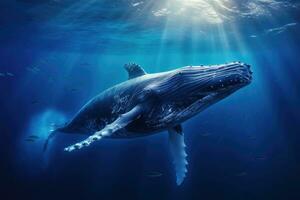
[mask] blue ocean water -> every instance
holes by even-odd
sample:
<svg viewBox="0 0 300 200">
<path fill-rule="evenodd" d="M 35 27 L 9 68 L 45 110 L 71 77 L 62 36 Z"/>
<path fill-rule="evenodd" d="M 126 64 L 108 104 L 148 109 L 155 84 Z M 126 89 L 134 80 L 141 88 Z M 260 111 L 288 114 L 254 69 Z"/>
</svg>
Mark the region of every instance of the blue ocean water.
<svg viewBox="0 0 300 200">
<path fill-rule="evenodd" d="M 11 199 L 162 199 L 300 199 L 300 147 L 300 108 L 299 104 L 300 90 L 300 2 L 295 0 L 162 0 L 88 0 L 0 0 L 0 151 L 0 186 L 1 196 Z M 105 89 L 128 79 L 123 65 L 130 62 L 137 62 L 150 74 L 189 65 L 205 65 L 226 63 L 232 61 L 240 61 L 250 64 L 253 72 L 253 82 L 249 85 L 183 124 L 188 156 L 188 174 L 182 185 L 177 186 L 169 150 L 167 133 L 163 133 L 147 137 L 128 140 L 104 140 L 81 151 L 70 153 L 63 152 L 63 148 L 86 137 L 78 135 L 59 135 L 53 139 L 46 154 L 42 152 L 44 142 L 52 128 L 67 121 L 90 99 Z M 32 134 L 38 138 L 28 139 Z"/>
</svg>

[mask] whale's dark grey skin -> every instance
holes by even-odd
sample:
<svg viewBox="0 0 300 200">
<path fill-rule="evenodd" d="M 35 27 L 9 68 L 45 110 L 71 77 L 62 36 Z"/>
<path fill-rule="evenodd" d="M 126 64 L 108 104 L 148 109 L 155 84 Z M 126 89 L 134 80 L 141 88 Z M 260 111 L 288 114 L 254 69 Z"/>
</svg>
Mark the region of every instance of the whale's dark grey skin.
<svg viewBox="0 0 300 200">
<path fill-rule="evenodd" d="M 211 66 L 188 66 L 170 71 L 160 73 L 148 74 L 138 65 L 134 64 L 128 64 L 124 66 L 129 75 L 129 80 L 108 89 L 89 101 L 75 116 L 70 122 L 63 127 L 57 129 L 56 132 L 83 134 L 90 136 L 85 140 L 64 149 L 68 152 L 88 146 L 92 143 L 102 138 L 131 138 L 149 135 L 167 130 L 169 134 L 170 143 L 175 165 L 177 178 L 177 185 L 181 184 L 187 171 L 186 166 L 187 164 L 183 134 L 181 124 L 185 121 L 202 111 L 209 106 L 217 102 L 250 83 L 252 78 L 252 73 L 249 65 L 238 62 Z"/>
</svg>

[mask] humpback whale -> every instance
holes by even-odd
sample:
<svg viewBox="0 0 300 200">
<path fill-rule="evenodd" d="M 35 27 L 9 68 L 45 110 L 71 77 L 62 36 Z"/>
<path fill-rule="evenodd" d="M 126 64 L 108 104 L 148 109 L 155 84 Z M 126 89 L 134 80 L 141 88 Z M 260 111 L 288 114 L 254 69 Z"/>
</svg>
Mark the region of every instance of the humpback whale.
<svg viewBox="0 0 300 200">
<path fill-rule="evenodd" d="M 63 150 L 70 152 L 86 147 L 103 138 L 133 138 L 150 135 L 164 131 L 168 131 L 171 154 L 173 158 L 175 167 L 177 185 L 182 184 L 187 172 L 187 155 L 185 151 L 184 135 L 182 125 L 182 123 L 189 119 L 213 104 L 223 99 L 239 89 L 251 83 L 252 77 L 252 72 L 249 65 L 241 62 L 233 62 L 227 64 L 204 66 L 187 66 L 170 71 L 158 73 L 148 73 L 139 65 L 132 63 L 127 64 L 124 66 L 128 73 L 128 80 L 112 87 L 104 91 L 85 104 L 69 122 L 53 131 L 48 138 L 44 147 L 46 148 L 49 140 L 54 134 L 58 132 L 74 134 L 84 134 L 88 136 L 85 140 L 69 146 Z"/>
</svg>

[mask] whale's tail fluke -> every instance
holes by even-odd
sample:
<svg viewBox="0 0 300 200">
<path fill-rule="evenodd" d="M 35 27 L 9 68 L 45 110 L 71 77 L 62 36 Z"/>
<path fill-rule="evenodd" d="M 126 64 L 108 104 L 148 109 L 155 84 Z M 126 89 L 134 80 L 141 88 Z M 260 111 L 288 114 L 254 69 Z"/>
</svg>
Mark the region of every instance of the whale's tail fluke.
<svg viewBox="0 0 300 200">
<path fill-rule="evenodd" d="M 46 151 L 48 147 L 48 145 L 50 141 L 57 133 L 57 132 L 58 131 L 54 130 L 52 131 L 51 131 L 49 136 L 47 138 L 44 144 L 43 148 L 43 152 L 47 152 Z"/>
<path fill-rule="evenodd" d="M 50 133 L 46 139 L 44 143 L 43 150 L 43 152 L 46 152 L 50 141 L 52 141 L 50 140 L 54 138 L 53 137 L 57 135 L 57 133 L 61 132 L 65 128 L 64 124 L 63 126 L 59 126 L 55 124 L 54 126 L 58 128 L 55 129 L 51 129 L 49 133 Z"/>
<path fill-rule="evenodd" d="M 45 139 L 45 141 L 42 147 L 43 147 L 43 152 L 45 152 L 49 146 L 51 140 L 60 130 L 64 125 L 66 121 L 66 118 L 64 114 L 56 110 L 52 109 L 48 109 L 44 111 L 33 117 L 32 122 L 31 120 L 29 132 L 34 134 L 38 137 L 44 139 Z"/>
</svg>

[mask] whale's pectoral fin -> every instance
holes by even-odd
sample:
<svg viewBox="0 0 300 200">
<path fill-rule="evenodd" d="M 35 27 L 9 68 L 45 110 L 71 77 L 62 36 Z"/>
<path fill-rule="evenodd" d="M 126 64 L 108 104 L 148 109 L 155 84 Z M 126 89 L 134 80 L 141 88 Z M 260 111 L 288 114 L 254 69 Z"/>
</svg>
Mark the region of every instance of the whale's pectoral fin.
<svg viewBox="0 0 300 200">
<path fill-rule="evenodd" d="M 177 185 L 180 185 L 183 181 L 186 175 L 187 171 L 187 164 L 188 164 L 186 159 L 187 155 L 185 151 L 184 134 L 183 134 L 181 125 L 178 125 L 168 130 L 169 134 L 170 147 L 172 156 L 174 161 L 173 162 L 175 166 L 176 176 L 176 181 Z"/>
<path fill-rule="evenodd" d="M 83 141 L 70 146 L 65 148 L 64 150 L 69 152 L 74 150 L 76 149 L 80 149 L 83 147 L 89 146 L 92 143 L 104 137 L 112 135 L 114 133 L 119 130 L 123 128 L 131 122 L 139 118 L 142 113 L 143 110 L 142 105 L 138 105 L 133 108 L 133 109 L 126 113 L 121 115 L 113 122 L 101 130 L 96 132 Z"/>
</svg>

